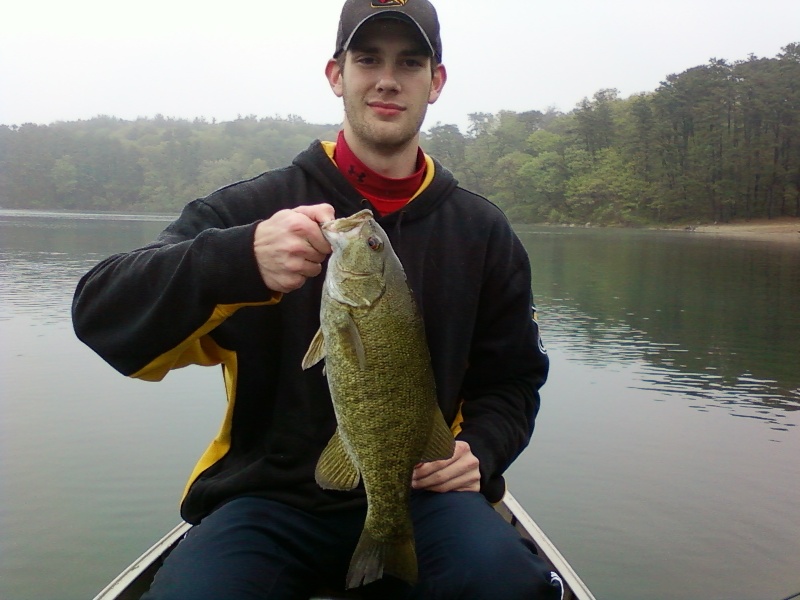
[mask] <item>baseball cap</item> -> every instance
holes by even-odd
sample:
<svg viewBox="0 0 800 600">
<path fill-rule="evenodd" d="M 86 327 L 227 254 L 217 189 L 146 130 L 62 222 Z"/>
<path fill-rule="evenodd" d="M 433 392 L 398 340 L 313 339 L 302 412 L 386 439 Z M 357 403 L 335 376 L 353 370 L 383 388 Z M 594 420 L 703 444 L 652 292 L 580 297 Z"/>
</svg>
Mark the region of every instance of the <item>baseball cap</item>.
<svg viewBox="0 0 800 600">
<path fill-rule="evenodd" d="M 356 33 L 361 26 L 368 21 L 375 18 L 396 18 L 415 25 L 438 62 L 442 61 L 442 48 L 439 23 L 436 11 L 432 4 L 427 0 L 346 0 L 342 10 L 337 33 L 336 50 L 333 56 L 337 58 L 341 53 L 348 49 Z"/>
</svg>

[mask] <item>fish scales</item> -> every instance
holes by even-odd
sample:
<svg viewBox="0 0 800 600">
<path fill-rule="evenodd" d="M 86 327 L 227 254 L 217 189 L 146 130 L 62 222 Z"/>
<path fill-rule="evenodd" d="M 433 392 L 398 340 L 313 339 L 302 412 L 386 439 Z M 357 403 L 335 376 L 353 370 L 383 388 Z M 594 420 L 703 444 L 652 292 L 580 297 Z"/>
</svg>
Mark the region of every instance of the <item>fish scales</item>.
<svg viewBox="0 0 800 600">
<path fill-rule="evenodd" d="M 364 529 L 351 561 L 346 587 L 367 584 L 383 576 L 384 571 L 414 584 L 417 579 L 417 565 L 413 542 L 413 527 L 408 509 L 412 468 L 421 461 L 445 459 L 453 455 L 454 440 L 438 407 L 435 385 L 422 319 L 419 315 L 401 265 L 384 231 L 366 210 L 322 225 L 323 233 L 333 247 L 326 274 L 320 312 L 320 329 L 302 363 L 305 369 L 323 359 L 338 428 L 319 460 L 315 477 L 324 489 L 353 489 L 363 479 L 368 505 Z"/>
</svg>

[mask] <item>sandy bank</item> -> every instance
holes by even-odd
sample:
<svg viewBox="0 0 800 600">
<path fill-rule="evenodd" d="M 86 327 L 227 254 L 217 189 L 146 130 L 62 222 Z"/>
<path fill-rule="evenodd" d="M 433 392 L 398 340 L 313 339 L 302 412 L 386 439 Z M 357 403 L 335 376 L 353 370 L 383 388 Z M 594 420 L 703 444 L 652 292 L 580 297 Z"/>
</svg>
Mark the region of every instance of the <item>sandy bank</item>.
<svg viewBox="0 0 800 600">
<path fill-rule="evenodd" d="M 691 233 L 759 240 L 765 240 L 800 243 L 800 218 L 783 217 L 774 219 L 764 219 L 717 224 L 700 225 L 685 229 Z"/>
</svg>

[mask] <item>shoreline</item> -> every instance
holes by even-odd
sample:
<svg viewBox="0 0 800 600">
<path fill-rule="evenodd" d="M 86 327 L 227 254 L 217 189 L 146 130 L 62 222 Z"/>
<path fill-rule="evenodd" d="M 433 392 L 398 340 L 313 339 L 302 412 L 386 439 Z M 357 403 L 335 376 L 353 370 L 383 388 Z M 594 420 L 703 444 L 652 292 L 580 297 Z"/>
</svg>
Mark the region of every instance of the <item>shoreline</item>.
<svg viewBox="0 0 800 600">
<path fill-rule="evenodd" d="M 782 217 L 773 219 L 757 219 L 746 221 L 736 221 L 728 223 L 707 224 L 685 227 L 681 229 L 690 233 L 708 234 L 720 237 L 725 237 L 763 241 L 775 241 L 793 243 L 800 243 L 800 218 L 792 217 Z"/>
<path fill-rule="evenodd" d="M 800 217 L 779 217 L 772 219 L 755 219 L 722 223 L 674 226 L 665 226 L 651 225 L 649 229 L 668 231 L 682 231 L 688 233 L 712 235 L 720 237 L 790 243 L 800 243 Z M 9 209 L 0 207 L 0 216 L 22 216 L 60 218 L 82 218 L 86 219 L 105 218 L 162 221 L 170 221 L 175 219 L 179 213 L 172 214 L 159 212 L 147 213 L 143 212 L 66 210 L 48 209 Z M 594 225 L 586 223 L 585 227 L 615 227 L 612 225 Z M 562 225 L 560 227 L 575 227 L 576 225 Z"/>
</svg>

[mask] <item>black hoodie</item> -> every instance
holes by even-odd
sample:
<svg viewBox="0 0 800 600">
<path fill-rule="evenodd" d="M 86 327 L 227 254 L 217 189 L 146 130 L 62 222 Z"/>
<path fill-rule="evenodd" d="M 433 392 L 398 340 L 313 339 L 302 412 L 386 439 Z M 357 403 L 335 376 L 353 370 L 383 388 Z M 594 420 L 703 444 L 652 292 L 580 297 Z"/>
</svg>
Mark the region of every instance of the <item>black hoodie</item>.
<svg viewBox="0 0 800 600">
<path fill-rule="evenodd" d="M 181 508 L 183 519 L 195 524 L 216 507 L 237 496 L 260 495 L 310 511 L 324 511 L 365 503 L 363 488 L 348 492 L 324 491 L 315 484 L 313 468 L 337 425 L 321 364 L 304 372 L 300 363 L 319 325 L 322 276 L 311 279 L 299 290 L 283 295 L 268 290 L 260 276 L 252 248 L 256 224 L 282 209 L 325 202 L 334 206 L 337 218 L 353 214 L 368 205 L 331 162 L 332 145 L 315 142 L 288 166 L 224 188 L 193 202 L 147 247 L 107 258 L 81 279 L 73 302 L 73 321 L 77 335 L 123 375 L 158 381 L 171 369 L 191 364 L 222 365 L 229 404 L 220 432 L 199 461 L 187 485 Z M 424 319 L 441 408 L 458 439 L 466 441 L 480 461 L 482 492 L 493 502 L 504 492 L 502 474 L 529 442 L 548 365 L 532 315 L 530 264 L 526 253 L 501 211 L 485 199 L 460 188 L 452 175 L 437 162 L 427 159 L 434 174 L 415 199 L 400 210 L 379 219 L 401 261 Z"/>
</svg>

